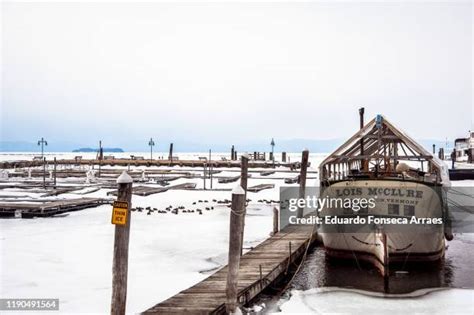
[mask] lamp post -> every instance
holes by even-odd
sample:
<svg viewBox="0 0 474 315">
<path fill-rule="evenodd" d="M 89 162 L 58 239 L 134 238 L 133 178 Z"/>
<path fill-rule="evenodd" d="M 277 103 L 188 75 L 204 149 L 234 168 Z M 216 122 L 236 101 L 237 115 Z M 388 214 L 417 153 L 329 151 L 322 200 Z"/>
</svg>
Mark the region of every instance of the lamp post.
<svg viewBox="0 0 474 315">
<path fill-rule="evenodd" d="M 275 167 L 275 163 L 274 150 L 275 143 L 273 137 L 270 144 L 272 147 L 272 156 L 273 168 Z"/>
<path fill-rule="evenodd" d="M 47 146 L 48 145 L 46 139 L 45 141 L 43 137 L 42 136 L 41 140 L 38 141 L 38 146 L 42 145 L 41 146 L 41 156 L 43 159 L 44 153 L 44 146 Z"/>
<path fill-rule="evenodd" d="M 153 147 L 155 144 L 155 143 L 151 137 L 148 144 L 150 147 L 150 160 L 153 160 L 152 155 L 153 151 Z"/>
</svg>

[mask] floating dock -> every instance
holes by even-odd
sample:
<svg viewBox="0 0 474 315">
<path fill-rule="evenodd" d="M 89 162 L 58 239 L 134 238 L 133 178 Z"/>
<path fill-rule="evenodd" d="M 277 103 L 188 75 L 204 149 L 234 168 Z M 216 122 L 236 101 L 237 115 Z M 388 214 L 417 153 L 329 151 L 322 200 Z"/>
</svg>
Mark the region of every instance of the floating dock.
<svg viewBox="0 0 474 315">
<path fill-rule="evenodd" d="M 159 193 L 165 192 L 169 190 L 188 190 L 193 189 L 196 187 L 196 183 L 182 183 L 184 184 L 173 185 L 175 186 L 163 187 L 157 187 L 141 186 L 137 186 L 132 188 L 132 194 L 142 196 L 146 196 L 154 194 Z M 116 196 L 118 192 L 117 190 L 113 190 L 115 191 L 108 192 L 107 195 L 112 195 Z"/>
<path fill-rule="evenodd" d="M 94 159 L 82 159 L 78 160 L 72 159 L 58 159 L 56 162 L 57 165 L 77 165 L 126 166 L 168 166 L 197 167 L 212 166 L 213 168 L 226 167 L 241 167 L 241 163 L 237 160 L 213 161 L 209 162 L 204 160 L 145 160 L 119 159 L 106 159 L 102 160 Z M 21 161 L 8 161 L 0 163 L 0 169 L 6 169 L 23 168 L 43 166 L 44 162 L 40 160 L 30 161 L 23 160 Z M 296 169 L 300 168 L 300 162 L 285 163 L 277 162 L 274 164 L 270 161 L 265 162 L 257 161 L 249 161 L 248 166 L 250 168 L 263 168 L 284 167 L 288 167 L 292 169 Z M 54 163 L 52 160 L 47 160 L 48 165 Z"/>
<path fill-rule="evenodd" d="M 316 242 L 316 230 L 310 225 L 289 225 L 241 257 L 238 282 L 238 300 L 241 305 L 246 305 L 274 281 L 286 275 L 291 267 L 299 263 L 307 249 L 312 243 Z M 145 314 L 225 314 L 227 265 L 215 273 L 197 284 L 158 304 L 143 312 Z"/>
<path fill-rule="evenodd" d="M 259 192 L 266 189 L 272 189 L 276 186 L 273 184 L 261 184 L 253 186 L 247 188 L 247 191 L 250 192 L 255 192 L 253 193 Z"/>
<path fill-rule="evenodd" d="M 0 203 L 0 217 L 14 217 L 20 214 L 22 218 L 47 217 L 68 212 L 75 211 L 98 206 L 104 204 L 111 204 L 111 200 L 100 198 L 78 198 L 76 199 L 59 200 L 40 202 L 32 200 L 32 203 L 22 203 L 6 202 Z"/>
<path fill-rule="evenodd" d="M 474 180 L 474 169 L 451 169 L 450 168 L 449 173 L 450 180 Z"/>
</svg>

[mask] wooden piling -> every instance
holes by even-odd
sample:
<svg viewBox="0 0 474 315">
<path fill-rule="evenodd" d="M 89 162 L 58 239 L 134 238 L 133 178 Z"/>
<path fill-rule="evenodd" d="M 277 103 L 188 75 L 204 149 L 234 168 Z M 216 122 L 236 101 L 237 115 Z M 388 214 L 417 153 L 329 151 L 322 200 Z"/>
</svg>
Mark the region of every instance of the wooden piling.
<svg viewBox="0 0 474 315">
<path fill-rule="evenodd" d="M 117 180 L 118 188 L 118 192 L 117 201 L 124 201 L 128 203 L 127 216 L 125 225 L 115 225 L 114 245 L 112 273 L 112 289 L 111 312 L 112 315 L 124 315 L 126 311 L 127 283 L 128 271 L 128 258 L 131 216 L 131 207 L 132 185 L 133 179 L 124 171 Z"/>
<path fill-rule="evenodd" d="M 273 209 L 273 235 L 277 233 L 278 233 L 279 229 L 279 212 L 277 208 L 275 206 Z"/>
<path fill-rule="evenodd" d="M 243 227 L 241 233 L 241 238 L 243 243 L 244 235 L 245 220 L 246 210 L 247 188 L 248 186 L 248 156 L 244 155 L 241 158 L 241 186 L 244 191 L 245 197 L 244 196 L 245 201 L 245 205 L 243 211 Z M 242 249 L 241 247 L 240 255 L 242 255 Z"/>
<path fill-rule="evenodd" d="M 103 153 L 102 142 L 100 139 L 99 144 L 99 154 L 98 159 L 102 161 L 103 159 Z"/>
<path fill-rule="evenodd" d="M 46 189 L 46 184 L 45 180 L 46 174 L 46 159 L 47 158 L 43 157 L 43 189 Z"/>
<path fill-rule="evenodd" d="M 210 187 L 211 191 L 213 188 L 213 173 L 212 156 L 212 152 L 210 148 L 209 151 L 209 165 L 208 169 L 209 171 Z"/>
<path fill-rule="evenodd" d="M 234 156 L 235 150 L 234 145 L 232 145 L 231 150 L 231 155 L 230 159 L 233 160 L 234 160 Z"/>
<path fill-rule="evenodd" d="M 238 306 L 238 273 L 240 265 L 240 255 L 242 248 L 242 239 L 241 237 L 243 229 L 243 222 L 245 202 L 245 192 L 239 184 L 232 192 L 232 200 L 230 218 L 229 245 L 228 264 L 228 270 L 226 288 L 226 309 L 228 314 L 236 313 L 235 312 Z"/>
<path fill-rule="evenodd" d="M 286 152 L 282 152 L 282 162 L 285 163 L 286 163 L 287 157 L 287 156 Z"/>
<path fill-rule="evenodd" d="M 170 143 L 169 154 L 168 158 L 170 162 L 170 166 L 171 165 L 173 158 L 173 143 Z"/>
<path fill-rule="evenodd" d="M 309 155 L 309 152 L 306 148 L 302 153 L 301 167 L 299 181 L 299 196 L 300 200 L 305 198 L 306 190 L 306 183 L 307 171 Z M 298 218 L 302 218 L 304 209 L 305 208 L 299 207 L 297 212 L 297 216 Z"/>
<path fill-rule="evenodd" d="M 57 161 L 55 156 L 54 159 L 54 189 L 56 189 L 57 185 L 56 186 L 57 182 L 57 177 L 56 173 L 57 169 Z"/>
<path fill-rule="evenodd" d="M 206 163 L 204 163 L 203 168 L 203 189 L 206 190 L 206 175 L 207 177 L 206 172 L 207 168 L 206 165 L 207 167 Z"/>
</svg>

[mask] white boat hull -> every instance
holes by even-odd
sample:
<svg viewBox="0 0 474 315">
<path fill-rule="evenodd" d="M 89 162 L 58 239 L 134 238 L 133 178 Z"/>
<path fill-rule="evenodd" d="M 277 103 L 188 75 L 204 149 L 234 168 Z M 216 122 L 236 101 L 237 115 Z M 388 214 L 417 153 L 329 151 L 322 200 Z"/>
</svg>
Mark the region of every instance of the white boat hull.
<svg viewBox="0 0 474 315">
<path fill-rule="evenodd" d="M 403 262 L 435 261 L 444 258 L 445 241 L 443 224 L 429 225 L 414 224 L 403 228 L 403 230 L 389 229 L 385 230 L 383 225 L 374 226 L 371 232 L 352 232 L 353 228 L 342 232 L 327 232 L 323 224 L 320 235 L 328 256 L 343 259 L 358 259 L 368 261 L 375 264 L 384 273 L 390 263 Z M 443 217 L 442 199 L 438 193 L 430 186 L 414 182 L 361 180 L 357 181 L 338 182 L 328 187 L 321 194 L 321 198 L 341 195 L 342 189 L 349 187 L 355 192 L 354 188 L 362 187 L 362 195 L 358 193 L 357 197 L 367 197 L 364 193 L 368 187 L 380 187 L 396 194 L 402 195 L 409 190 L 417 190 L 419 198 L 403 196 L 391 196 L 378 198 L 376 207 L 363 214 L 359 213 L 348 215 L 344 209 L 324 209 L 320 212 L 319 216 L 336 216 L 349 217 L 358 215 L 365 217 L 372 216 L 381 218 L 386 217 L 427 218 L 434 219 Z M 398 214 L 388 213 L 388 204 L 398 204 L 402 210 Z M 403 211 L 405 205 L 410 205 L 414 211 L 412 216 L 407 216 Z M 347 198 L 355 198 L 350 194 Z"/>
</svg>

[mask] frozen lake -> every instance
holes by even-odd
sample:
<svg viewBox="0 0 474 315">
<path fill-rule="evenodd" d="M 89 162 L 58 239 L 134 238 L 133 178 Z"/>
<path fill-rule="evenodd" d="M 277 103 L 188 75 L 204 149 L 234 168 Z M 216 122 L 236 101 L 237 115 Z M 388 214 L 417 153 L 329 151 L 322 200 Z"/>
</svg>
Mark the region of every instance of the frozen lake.
<svg viewBox="0 0 474 315">
<path fill-rule="evenodd" d="M 100 314 L 110 312 L 111 274 L 114 226 L 110 224 L 111 207 L 107 205 L 71 213 L 64 217 L 49 218 L 0 220 L 0 296 L 11 298 L 39 297 L 60 299 L 60 312 L 65 314 L 76 313 Z M 132 206 L 165 208 L 170 205 L 204 209 L 207 205 L 215 208 L 200 215 L 196 213 L 165 214 L 138 212 L 132 213 L 129 266 L 127 312 L 134 313 L 142 311 L 203 279 L 227 262 L 229 211 L 226 206 L 211 201 L 231 198 L 230 191 L 170 191 L 145 197 L 133 196 Z M 399 294 L 430 287 L 449 287 L 453 289 L 424 294 L 417 298 L 402 296 L 395 297 L 402 302 L 392 303 L 380 298 L 380 277 L 370 266 L 359 269 L 353 265 L 333 265 L 325 260 L 322 248 L 314 248 L 292 286 L 283 297 L 269 303 L 263 312 L 353 313 L 369 303 L 374 314 L 384 305 L 391 311 L 401 313 L 401 305 L 413 305 L 415 310 L 423 311 L 422 305 L 429 303 L 438 307 L 424 309 L 441 313 L 450 310 L 457 314 L 472 313 L 466 301 L 473 299 L 473 291 L 460 289 L 472 286 L 474 241 L 471 235 L 458 235 L 448 245 L 446 264 L 427 270 L 418 270 L 394 279 L 394 293 Z M 249 186 L 275 182 L 275 189 L 249 194 L 250 202 L 246 221 L 244 247 L 248 249 L 267 238 L 272 228 L 272 205 L 257 201 L 262 199 L 279 200 L 279 186 L 289 186 L 275 178 L 291 175 L 277 172 L 265 178 L 249 178 Z M 0 160 L 32 159 L 36 154 L 0 153 Z M 195 182 L 198 189 L 203 187 L 202 178 L 180 178 L 172 184 Z M 316 170 L 324 154 L 310 154 L 311 170 Z M 46 157 L 70 158 L 79 155 L 88 156 L 82 153 L 53 153 Z M 207 156 L 207 152 L 178 154 L 183 159 Z M 2 195 L 25 195 L 24 191 L 4 188 Z M 109 189 L 100 189 L 87 197 L 106 197 Z M 215 181 L 214 188 L 233 188 L 237 183 L 219 184 Z M 68 193 L 57 198 L 78 198 L 74 193 Z M 224 171 L 218 176 L 236 176 L 235 172 Z M 291 161 L 300 160 L 300 154 L 289 154 Z M 25 193 L 30 197 L 39 199 L 39 193 Z M 317 178 L 308 180 L 308 186 L 316 184 Z M 218 158 L 229 154 L 221 153 L 212 155 Z M 200 204 L 197 200 L 208 200 L 208 204 Z M 128 157 L 131 153 L 124 153 L 122 157 Z M 134 155 L 148 155 L 142 152 Z M 449 301 L 457 301 L 452 306 Z"/>
</svg>

